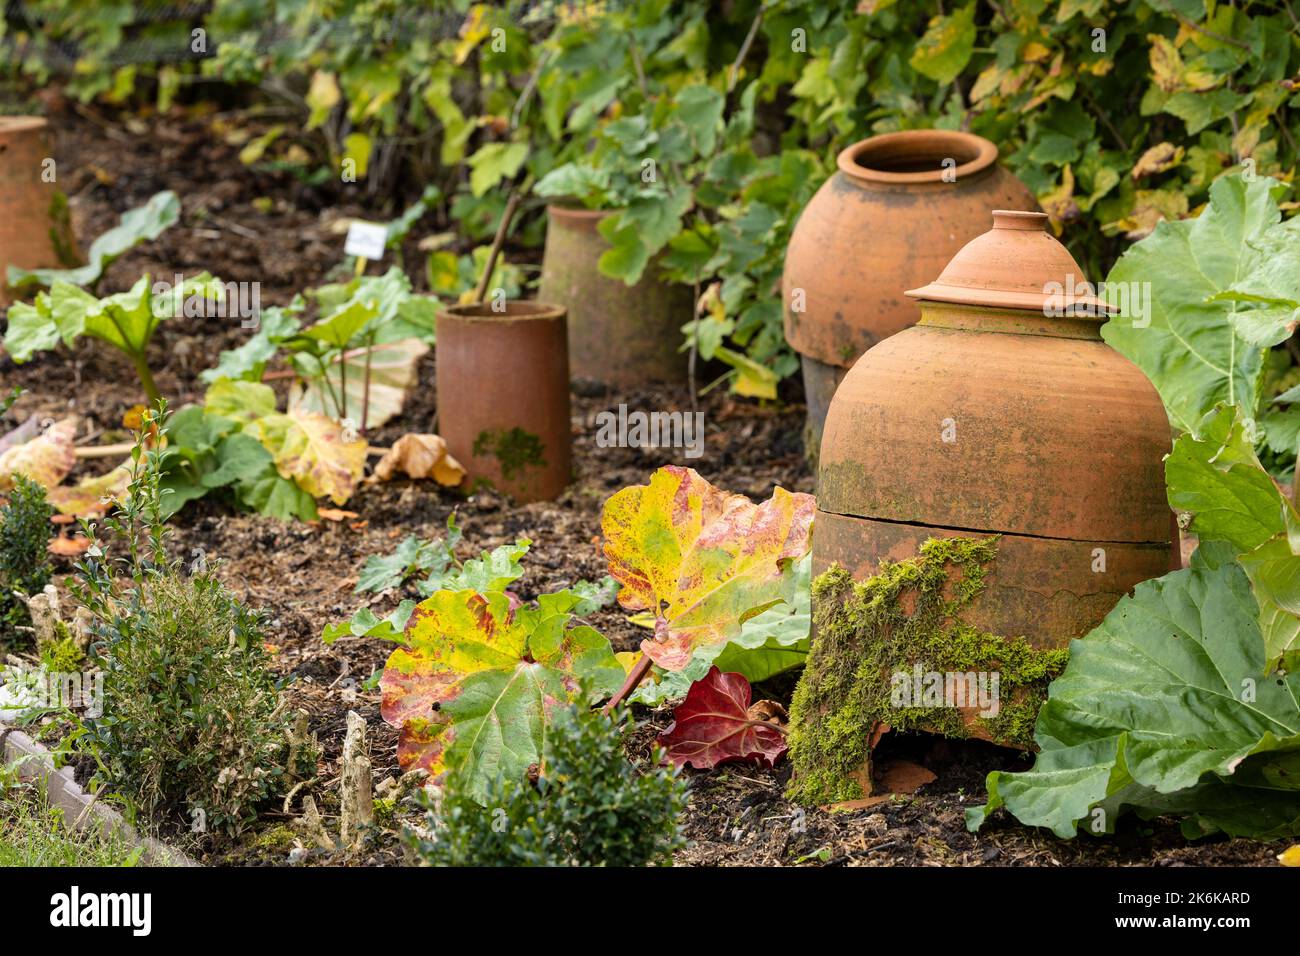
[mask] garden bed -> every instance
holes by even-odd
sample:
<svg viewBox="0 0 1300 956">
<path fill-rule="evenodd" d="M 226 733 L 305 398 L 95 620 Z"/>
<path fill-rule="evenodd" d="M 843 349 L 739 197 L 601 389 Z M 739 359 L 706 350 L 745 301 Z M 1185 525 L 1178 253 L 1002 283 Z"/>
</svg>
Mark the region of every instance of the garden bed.
<svg viewBox="0 0 1300 956">
<path fill-rule="evenodd" d="M 356 518 L 292 524 L 195 501 L 176 517 L 170 547 L 182 558 L 200 551 L 239 598 L 268 612 L 275 673 L 293 679 L 287 693 L 292 706 L 304 710 L 323 750 L 315 791 L 329 817 L 349 709 L 367 719 L 375 781 L 398 775 L 397 732 L 379 718 L 379 693 L 357 687 L 385 663 L 389 644 L 350 636 L 326 646 L 321 629 L 352 614 L 358 569 L 368 555 L 389 552 L 404 536 L 438 537 L 453 511 L 464 532 L 463 551 L 476 553 L 526 536 L 533 542 L 517 592 L 525 598 L 606 573 L 600 549 L 600 512 L 605 499 L 619 488 L 643 482 L 655 468 L 674 460 L 670 454 L 595 446 L 593 415 L 608 408 L 689 408 L 686 387 L 574 396 L 573 418 L 575 482 L 558 501 L 516 506 L 491 491 L 464 496 L 422 481 L 364 485 L 346 506 Z M 976 742 L 956 743 L 920 736 L 886 742 L 879 757 L 921 763 L 939 776 L 916 793 L 847 812 L 809 811 L 793 829 L 797 810 L 781 796 L 790 769 L 733 766 L 707 773 L 693 773 L 684 829 L 693 843 L 675 857 L 680 864 L 1025 865 L 1234 865 L 1271 863 L 1285 844 L 1218 839 L 1188 844 L 1173 823 L 1124 820 L 1116 839 L 1059 841 L 1044 832 L 995 821 L 976 836 L 965 831 L 963 809 L 983 801 L 987 771 L 1027 767 L 1024 755 Z M 78 235 L 95 236 L 158 190 L 171 188 L 186 198 L 181 222 L 158 240 L 124 255 L 110 268 L 100 293 L 124 290 L 144 272 L 165 276 L 205 269 L 225 280 L 261 281 L 262 306 L 287 303 L 296 291 L 326 281 L 341 259 L 342 238 L 330 225 L 363 209 L 315 203 L 313 192 L 286 174 L 230 175 L 239 151 L 212 134 L 212 117 L 174 115 L 126 122 L 67 107 L 56 119 L 58 158 Z M 720 487 L 763 500 L 777 486 L 809 493 L 814 482 L 803 454 L 803 408 L 795 402 L 769 408 L 714 392 L 703 397 L 708 439 L 704 458 L 689 463 Z M 123 440 L 122 415 L 139 400 L 134 372 L 125 359 L 83 341 L 70 350 L 44 353 L 21 367 L 0 355 L 3 382 L 28 389 L 19 411 L 44 418 L 76 413 L 94 443 Z M 159 385 L 177 407 L 204 394 L 197 374 L 247 335 L 234 320 L 176 320 L 163 326 L 150 349 Z M 203 859 L 209 863 L 284 863 L 294 839 L 276 806 L 247 838 Z M 402 415 L 368 438 L 380 446 L 409 431 L 433 431 L 434 362 L 432 353 L 421 361 L 419 382 Z M 393 830 L 381 830 L 356 853 L 312 851 L 308 862 L 390 864 L 404 858 Z M 614 608 L 591 618 L 618 651 L 633 650 L 643 633 Z M 643 750 L 672 719 L 668 710 L 636 706 L 640 727 L 630 747 Z M 756 693 L 788 701 L 792 681 Z M 382 616 L 396 605 L 396 597 L 375 599 L 374 611 Z"/>
</svg>

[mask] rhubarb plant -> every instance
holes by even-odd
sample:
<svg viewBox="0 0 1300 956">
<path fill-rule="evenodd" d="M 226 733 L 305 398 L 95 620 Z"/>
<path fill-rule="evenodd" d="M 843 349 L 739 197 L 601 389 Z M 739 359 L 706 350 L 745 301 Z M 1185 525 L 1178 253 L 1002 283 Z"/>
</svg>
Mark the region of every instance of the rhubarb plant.
<svg viewBox="0 0 1300 956">
<path fill-rule="evenodd" d="M 141 243 L 155 239 L 179 220 L 180 200 L 174 192 L 169 190 L 156 193 L 146 203 L 123 214 L 118 225 L 99 236 L 90 247 L 85 265 L 67 269 L 46 269 L 26 270 L 10 264 L 7 271 L 8 284 L 18 290 L 26 291 L 33 287 L 51 287 L 58 282 L 95 289 L 108 266 L 119 257 Z"/>
<path fill-rule="evenodd" d="M 397 648 L 389 657 L 381 681 L 383 719 L 399 728 L 398 759 L 403 769 L 423 768 L 435 775 L 455 768 L 469 793 L 481 801 L 498 779 L 520 780 L 530 766 L 542 762 L 547 731 L 553 711 L 571 700 L 591 705 L 613 693 L 625 676 L 607 640 L 591 627 L 576 622 L 573 612 L 580 598 L 570 592 L 541 595 L 534 606 L 518 606 L 517 600 L 502 591 L 440 590 L 414 607 Z"/>
<path fill-rule="evenodd" d="M 205 272 L 184 281 L 180 287 L 155 287 L 148 274 L 143 275 L 130 290 L 100 298 L 67 281 L 55 280 L 48 293 L 39 293 L 33 304 L 17 303 L 9 309 L 9 322 L 3 345 L 16 363 L 26 362 L 36 353 L 52 349 L 61 343 L 69 346 L 83 336 L 101 340 L 124 354 L 132 364 L 150 405 L 156 404 L 161 396 L 146 358 L 148 346 L 161 323 L 178 315 L 187 315 L 223 300 L 225 291 L 221 282 Z"/>
<path fill-rule="evenodd" d="M 622 489 L 607 501 L 601 518 L 610 573 L 622 586 L 617 599 L 626 610 L 650 612 L 654 634 L 641 642 L 643 658 L 629 680 L 629 692 L 653 664 L 668 672 L 686 669 L 701 648 L 720 649 L 743 636 L 745 623 L 779 605 L 793 603 L 800 589 L 796 565 L 810 550 L 815 501 L 813 496 L 777 488 L 769 500 L 757 505 L 742 495 L 724 493 L 691 469 L 669 465 L 652 474 L 649 484 Z"/>
<path fill-rule="evenodd" d="M 266 309 L 256 334 L 238 348 L 222 352 L 217 366 L 201 376 L 210 383 L 225 379 L 261 381 L 268 364 L 278 357 L 288 362 L 295 380 L 289 399 L 289 412 L 305 411 L 354 422 L 361 431 L 381 425 L 401 412 L 407 393 L 417 380 L 417 365 L 433 343 L 437 300 L 414 294 L 409 279 L 396 266 L 381 276 L 359 276 L 346 283 L 322 286 L 294 299 L 289 306 Z M 312 304 L 316 307 L 317 320 L 308 325 L 302 324 Z"/>
</svg>

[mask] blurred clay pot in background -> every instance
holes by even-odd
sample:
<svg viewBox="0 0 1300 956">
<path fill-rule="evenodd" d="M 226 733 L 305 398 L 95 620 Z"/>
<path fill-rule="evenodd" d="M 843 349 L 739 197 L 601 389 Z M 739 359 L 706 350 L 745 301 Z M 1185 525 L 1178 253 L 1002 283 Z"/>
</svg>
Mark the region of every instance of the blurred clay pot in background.
<svg viewBox="0 0 1300 956">
<path fill-rule="evenodd" d="M 494 312 L 490 303 L 451 306 L 438 315 L 436 354 L 438 432 L 446 440 L 449 453 L 465 467 L 470 485 L 485 482 L 523 503 L 558 498 L 571 478 L 571 430 L 565 308 L 531 301 L 509 301 L 504 312 Z"/>
<path fill-rule="evenodd" d="M 687 356 L 680 350 L 683 340 L 682 327 L 693 318 L 691 289 L 662 281 L 655 276 L 655 263 L 651 263 L 642 277 L 633 287 L 599 273 L 598 259 L 610 246 L 598 230 L 598 224 L 611 212 L 552 206 L 548 207 L 548 225 L 538 300 L 555 303 L 568 310 L 570 370 L 575 379 L 608 386 L 626 387 L 656 382 L 685 382 L 687 375 Z"/>
<path fill-rule="evenodd" d="M 53 164 L 53 152 L 46 119 L 32 116 L 0 116 L 0 308 L 14 299 L 5 284 L 10 265 L 26 269 L 71 267 L 81 263 L 72 232 L 66 198 L 56 185 L 57 168 Z"/>
<path fill-rule="evenodd" d="M 1018 179 L 997 164 L 998 148 L 983 137 L 954 131 L 912 130 L 868 138 L 843 150 L 837 158 L 838 171 L 821 187 L 800 215 L 786 253 L 782 286 L 785 337 L 801 355 L 808 406 L 808 447 L 815 455 L 832 394 L 856 359 L 872 346 L 915 323 L 918 312 L 902 291 L 932 279 L 964 244 L 984 231 L 994 208 L 1036 209 L 1033 195 Z"/>
<path fill-rule="evenodd" d="M 1142 372 L 1101 340 L 1099 330 L 1109 307 L 1095 300 L 1072 256 L 1047 230 L 1042 212 L 993 212 L 994 228 L 961 248 L 936 281 L 905 294 L 920 300 L 920 322 L 873 347 L 849 370 L 832 401 L 821 448 L 814 574 L 838 563 L 860 579 L 877 573 L 880 560 L 913 557 L 927 538 L 1001 535 L 981 593 L 966 611 L 967 623 L 1002 636 L 1022 636 L 1036 648 L 1060 648 L 1091 630 L 1136 583 L 1164 574 L 1170 565 L 1170 514 L 1164 491 L 1163 457 L 1170 449 L 1170 425 L 1158 394 Z"/>
</svg>

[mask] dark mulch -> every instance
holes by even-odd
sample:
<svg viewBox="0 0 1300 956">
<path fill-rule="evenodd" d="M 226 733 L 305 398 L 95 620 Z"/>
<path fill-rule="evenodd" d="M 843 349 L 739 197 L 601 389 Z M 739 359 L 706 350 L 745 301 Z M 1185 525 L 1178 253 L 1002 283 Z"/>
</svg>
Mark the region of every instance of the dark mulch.
<svg viewBox="0 0 1300 956">
<path fill-rule="evenodd" d="M 319 640 L 323 625 L 348 616 L 363 599 L 385 614 L 402 595 L 360 599 L 351 592 L 365 556 L 391 550 L 404 535 L 437 536 L 453 511 L 465 533 L 462 557 L 526 536 L 533 541 L 520 589 L 525 598 L 605 571 L 599 545 L 601 505 L 607 496 L 672 461 L 691 465 L 720 487 L 762 499 L 776 486 L 811 492 L 812 478 L 802 454 L 801 405 L 766 408 L 713 392 L 704 397 L 708 451 L 696 462 L 634 449 L 596 449 L 591 417 L 605 408 L 688 409 L 686 388 L 655 388 L 620 395 L 576 396 L 572 407 L 576 480 L 559 501 L 518 507 L 489 492 L 465 498 L 429 484 L 404 482 L 364 487 L 346 507 L 360 514 L 357 523 L 284 524 L 201 500 L 178 517 L 172 545 L 182 555 L 201 547 L 236 593 L 269 611 L 276 669 L 295 678 L 288 691 L 294 705 L 305 710 L 324 750 L 315 796 L 330 815 L 347 710 L 356 708 L 369 722 L 376 779 L 398 774 L 395 732 L 378 718 L 378 694 L 357 688 L 384 663 L 389 646 L 352 638 L 327 646 Z M 963 810 L 983 800 L 983 779 L 990 769 L 1023 767 L 1024 756 L 980 743 L 958 744 L 923 737 L 886 742 L 884 750 L 924 764 L 939 776 L 921 791 L 854 812 L 800 811 L 781 797 L 789 770 L 733 766 L 689 775 L 692 795 L 684 824 L 692 843 L 677 860 L 689 865 L 1234 865 L 1271 863 L 1282 846 L 1216 839 L 1188 845 L 1171 822 L 1128 822 L 1114 838 L 1064 841 L 999 818 L 976 837 L 964 829 Z M 252 172 L 238 162 L 238 147 L 223 142 L 213 121 L 230 117 L 172 115 L 146 120 L 77 112 L 68 107 L 56 119 L 59 168 L 83 245 L 160 188 L 173 188 L 183 197 L 183 221 L 154 243 L 123 256 L 110 270 L 100 292 L 124 290 L 145 270 L 162 276 L 206 270 L 226 280 L 259 281 L 264 305 L 287 302 L 295 292 L 337 276 L 343 240 L 330 224 L 347 216 L 385 217 L 359 203 L 330 206 L 287 174 Z M 132 370 L 115 355 L 88 342 L 17 367 L 0 355 L 0 378 L 29 390 L 9 417 L 79 415 L 85 441 L 121 440 L 121 414 L 141 400 Z M 151 353 L 159 384 L 176 406 L 202 397 L 198 373 L 249 334 L 235 320 L 174 320 L 164 324 Z M 433 363 L 429 356 L 403 415 L 371 438 L 380 445 L 405 432 L 428 430 L 434 414 Z M 216 862 L 284 862 L 287 847 L 275 832 L 288 818 L 273 811 L 252 841 L 213 855 Z M 319 862 L 392 863 L 403 859 L 395 835 L 387 830 L 352 858 L 317 853 Z M 592 619 L 620 650 L 635 648 L 642 632 L 608 609 Z M 670 713 L 637 708 L 640 726 L 631 751 L 644 753 Z M 408 241 L 407 264 L 423 261 L 413 242 L 443 224 L 425 224 Z M 789 683 L 771 692 L 788 697 Z M 422 269 L 408 268 L 422 285 Z"/>
</svg>

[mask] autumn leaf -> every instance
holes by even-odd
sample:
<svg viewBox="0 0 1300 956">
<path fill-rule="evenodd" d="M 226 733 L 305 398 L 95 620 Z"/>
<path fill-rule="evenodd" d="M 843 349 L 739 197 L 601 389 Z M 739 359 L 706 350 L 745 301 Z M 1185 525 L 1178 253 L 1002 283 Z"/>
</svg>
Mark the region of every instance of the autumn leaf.
<svg viewBox="0 0 1300 956">
<path fill-rule="evenodd" d="M 48 489 L 58 485 L 75 465 L 75 450 L 73 442 L 76 428 L 76 418 L 67 418 L 52 424 L 40 434 L 23 443 L 9 448 L 0 454 L 0 492 L 9 490 L 13 485 L 13 476 L 19 473 Z"/>
<path fill-rule="evenodd" d="M 738 761 L 760 762 L 772 766 L 787 750 L 785 732 L 775 721 L 784 711 L 770 701 L 761 701 L 751 706 L 751 686 L 741 674 L 721 672 L 715 665 L 704 678 L 692 684 L 685 699 L 674 711 L 674 721 L 657 739 L 666 749 L 666 758 L 678 765 L 690 764 L 697 769 L 709 769 L 722 763 Z"/>
<path fill-rule="evenodd" d="M 584 686 L 591 702 L 609 696 L 625 676 L 606 639 L 589 626 L 571 626 L 578 595 L 564 592 L 540 596 L 536 607 L 516 607 L 516 600 L 506 593 L 440 590 L 414 608 L 402 636 L 403 645 L 390 655 L 380 682 L 383 720 L 399 728 L 398 759 L 403 769 L 423 768 L 434 774 L 456 767 L 480 799 L 496 779 L 520 779 L 530 765 L 542 762 L 545 735 L 553 710 L 581 696 Z"/>
<path fill-rule="evenodd" d="M 126 495 L 131 479 L 131 463 L 128 459 L 103 475 L 93 476 L 84 479 L 72 486 L 59 486 L 48 489 L 47 496 L 50 503 L 61 514 L 87 517 L 105 515 L 113 503 Z"/>
<path fill-rule="evenodd" d="M 284 478 L 293 480 L 306 492 L 315 497 L 328 497 L 337 505 L 346 504 L 363 472 L 366 455 L 366 441 L 358 438 L 347 440 L 343 427 L 336 421 L 319 413 L 298 409 L 285 413 L 272 413 L 254 421 L 248 428 L 272 454 L 277 471 Z"/>
<path fill-rule="evenodd" d="M 1132 179 L 1137 180 L 1145 176 L 1164 172 L 1179 164 L 1185 155 L 1184 147 L 1175 147 L 1172 143 L 1162 142 L 1146 150 L 1138 160 L 1132 169 L 1130 174 Z"/>
<path fill-rule="evenodd" d="M 783 601 L 792 601 L 795 583 L 792 565 L 810 549 L 815 499 L 810 495 L 777 488 L 769 500 L 756 505 L 743 495 L 724 493 L 691 469 L 670 465 L 655 472 L 648 484 L 621 489 L 606 502 L 601 521 L 610 573 L 623 586 L 617 599 L 629 611 L 649 610 L 654 616 L 654 638 L 642 641 L 642 651 L 657 665 L 673 672 L 685 667 L 697 647 L 727 641 L 739 635 L 744 622 Z"/>
<path fill-rule="evenodd" d="M 448 454 L 445 440 L 436 435 L 412 433 L 401 436 L 388 451 L 384 453 L 374 469 L 373 480 L 383 482 L 391 480 L 400 473 L 414 479 L 432 478 L 440 484 L 453 487 L 459 485 L 465 477 L 465 470 L 457 460 Z"/>
</svg>

